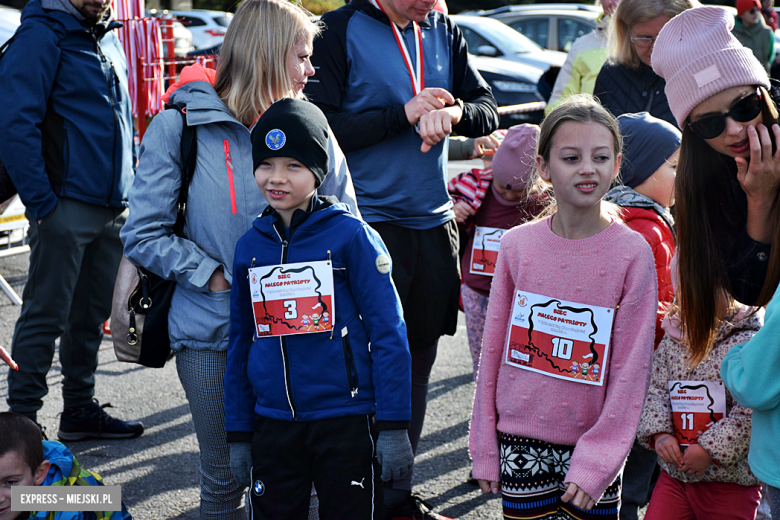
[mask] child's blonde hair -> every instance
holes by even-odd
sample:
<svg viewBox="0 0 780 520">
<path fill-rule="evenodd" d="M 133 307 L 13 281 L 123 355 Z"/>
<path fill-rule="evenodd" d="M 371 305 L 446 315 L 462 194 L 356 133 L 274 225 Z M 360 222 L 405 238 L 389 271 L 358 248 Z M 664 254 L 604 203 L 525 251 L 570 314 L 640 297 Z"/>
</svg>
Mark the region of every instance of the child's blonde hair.
<svg viewBox="0 0 780 520">
<path fill-rule="evenodd" d="M 276 100 L 286 97 L 296 97 L 287 69 L 287 57 L 293 47 L 305 39 L 317 37 L 322 28 L 309 19 L 310 14 L 296 3 L 285 0 L 244 0 L 237 10 L 226 33 L 221 49 L 215 84 L 215 90 L 237 119 L 245 125 L 249 125 Z"/>
<path fill-rule="evenodd" d="M 612 137 L 612 145 L 616 162 L 622 153 L 623 142 L 617 119 L 603 107 L 595 97 L 589 94 L 575 94 L 568 97 L 551 111 L 541 123 L 537 144 L 536 155 L 549 163 L 553 139 L 559 128 L 566 122 L 573 122 L 586 123 L 593 122 L 601 124 L 608 129 Z M 548 186 L 549 203 L 536 219 L 543 219 L 557 212 L 557 204 L 552 191 Z M 620 221 L 618 206 L 605 201 L 601 201 L 602 212 L 611 220 Z M 542 180 L 538 173 L 531 178 Z"/>
</svg>

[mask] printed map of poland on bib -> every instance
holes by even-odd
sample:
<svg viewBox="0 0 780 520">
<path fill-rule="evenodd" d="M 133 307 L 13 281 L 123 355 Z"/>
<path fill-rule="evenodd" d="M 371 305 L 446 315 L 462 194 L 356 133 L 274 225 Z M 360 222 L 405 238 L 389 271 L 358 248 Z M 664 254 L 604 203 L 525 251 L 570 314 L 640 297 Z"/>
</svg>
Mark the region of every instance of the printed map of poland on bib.
<svg viewBox="0 0 780 520">
<path fill-rule="evenodd" d="M 318 261 L 249 268 L 249 280 L 257 337 L 286 335 L 330 331 L 335 321 L 335 315 L 333 299 L 333 271 L 329 261 Z"/>
<path fill-rule="evenodd" d="M 507 230 L 495 228 L 477 226 L 475 232 L 471 254 L 470 273 L 479 275 L 494 276 L 501 237 Z"/>
<path fill-rule="evenodd" d="M 723 382 L 703 381 L 668 381 L 669 388 L 675 436 L 682 447 L 697 443 L 698 436 L 708 429 L 725 416 L 726 406 L 725 388 Z"/>
<path fill-rule="evenodd" d="M 518 291 L 515 297 L 509 337 L 505 358 L 506 363 L 519 368 L 578 383 L 602 386 L 605 379 L 609 346 L 614 310 L 610 308 L 592 306 L 556 299 L 533 293 Z"/>
</svg>

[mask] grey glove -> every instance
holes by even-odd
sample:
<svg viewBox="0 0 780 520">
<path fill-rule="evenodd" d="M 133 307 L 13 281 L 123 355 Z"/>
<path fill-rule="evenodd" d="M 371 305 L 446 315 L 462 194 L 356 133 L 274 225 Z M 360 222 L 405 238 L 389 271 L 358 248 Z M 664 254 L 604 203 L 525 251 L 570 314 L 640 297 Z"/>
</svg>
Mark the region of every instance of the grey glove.
<svg viewBox="0 0 780 520">
<path fill-rule="evenodd" d="M 385 430 L 380 432 L 376 444 L 376 450 L 378 462 L 382 467 L 381 480 L 386 481 L 396 478 L 400 478 L 411 470 L 414 460 L 414 456 L 408 435 L 407 430 Z"/>
<path fill-rule="evenodd" d="M 251 474 L 252 462 L 251 443 L 245 442 L 235 442 L 229 444 L 230 452 L 230 463 L 231 471 L 236 482 L 241 486 L 247 488 L 251 483 Z"/>
</svg>

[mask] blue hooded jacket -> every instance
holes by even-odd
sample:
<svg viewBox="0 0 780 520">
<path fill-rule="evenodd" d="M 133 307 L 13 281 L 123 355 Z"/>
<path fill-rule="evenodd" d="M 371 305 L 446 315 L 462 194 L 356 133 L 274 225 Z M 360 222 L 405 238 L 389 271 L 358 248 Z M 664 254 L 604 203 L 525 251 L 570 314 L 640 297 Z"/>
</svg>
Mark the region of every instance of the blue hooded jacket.
<svg viewBox="0 0 780 520">
<path fill-rule="evenodd" d="M 247 434 L 255 429 L 255 414 L 272 419 L 310 421 L 344 416 L 376 414 L 379 430 L 406 428 L 411 416 L 411 360 L 400 301 L 392 281 L 388 253 L 379 235 L 364 222 L 351 215 L 345 205 L 314 197 L 308 212 L 296 210 L 289 239 L 283 240 L 276 226 L 281 226 L 276 213 L 269 207 L 237 244 L 231 298 L 231 324 L 225 380 L 225 424 L 229 442 L 252 440 Z M 331 258 L 333 268 L 335 321 L 331 331 L 285 336 L 256 337 L 248 277 L 249 267 L 324 260 Z"/>
<path fill-rule="evenodd" d="M 61 443 L 54 441 L 43 441 L 44 459 L 50 462 L 50 468 L 42 486 L 101 486 L 105 485 L 100 475 L 86 470 L 81 467 L 73 454 Z M 31 513 L 28 519 L 53 520 L 132 520 L 123 503 L 120 511 L 40 511 Z"/>
<path fill-rule="evenodd" d="M 131 105 L 127 87 L 127 63 L 118 39 L 112 30 L 122 25 L 107 19 L 91 27 L 84 26 L 71 14 L 56 10 L 44 10 L 40 0 L 31 0 L 22 11 L 21 24 L 0 63 L 0 98 L 7 104 L 0 112 L 0 156 L 32 218 L 41 219 L 53 210 L 61 196 L 101 206 L 121 207 L 133 178 L 132 123 Z"/>
</svg>

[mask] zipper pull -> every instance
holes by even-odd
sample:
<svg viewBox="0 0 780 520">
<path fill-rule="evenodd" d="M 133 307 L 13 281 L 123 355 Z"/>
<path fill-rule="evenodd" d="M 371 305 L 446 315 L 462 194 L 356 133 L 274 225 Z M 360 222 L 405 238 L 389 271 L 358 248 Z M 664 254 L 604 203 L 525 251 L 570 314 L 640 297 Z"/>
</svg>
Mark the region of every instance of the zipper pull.
<svg viewBox="0 0 780 520">
<path fill-rule="evenodd" d="M 233 175 L 234 167 L 233 169 L 231 154 L 228 140 L 224 138 L 224 149 L 227 173 L 228 175 L 230 198 L 231 196 L 231 204 L 232 214 L 236 215 L 237 213 L 236 199 L 235 192 Z"/>
<path fill-rule="evenodd" d="M 136 345 L 138 341 L 138 337 L 136 333 L 136 327 L 135 312 L 132 310 L 130 310 L 129 323 L 128 333 L 126 337 L 126 340 L 129 345 Z"/>
</svg>

